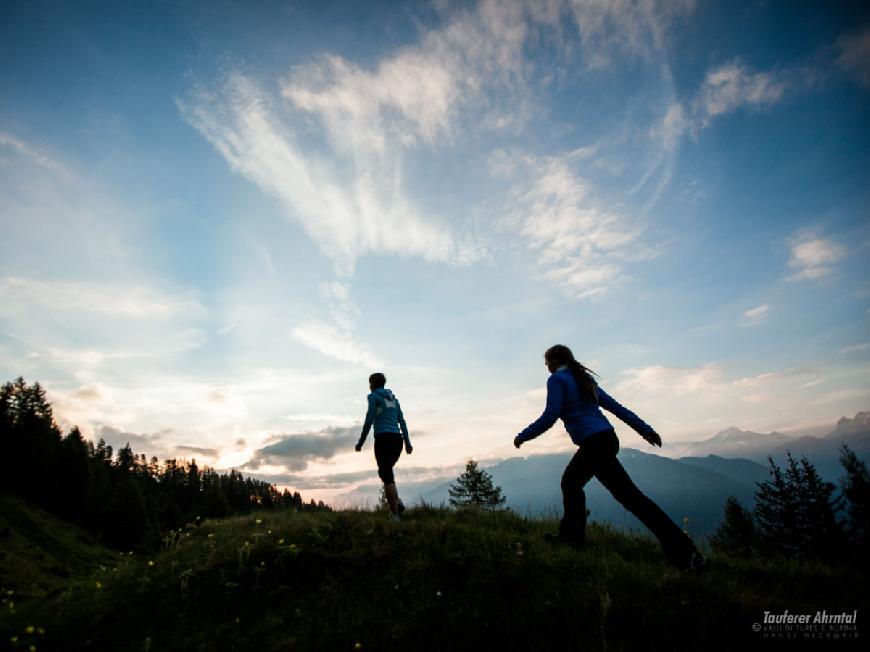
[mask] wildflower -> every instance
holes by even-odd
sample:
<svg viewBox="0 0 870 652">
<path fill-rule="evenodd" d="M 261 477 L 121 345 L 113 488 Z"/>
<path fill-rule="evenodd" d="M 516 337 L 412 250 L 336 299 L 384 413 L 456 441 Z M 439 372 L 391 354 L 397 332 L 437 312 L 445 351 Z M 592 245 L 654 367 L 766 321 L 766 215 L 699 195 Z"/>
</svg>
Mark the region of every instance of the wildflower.
<svg viewBox="0 0 870 652">
<path fill-rule="evenodd" d="M 270 528 L 268 531 L 267 529 L 267 534 L 271 534 L 270 535 L 272 534 L 272 530 Z"/>
<path fill-rule="evenodd" d="M 7 596 L 10 596 L 14 595 L 14 591 L 12 590 L 8 590 L 6 593 Z"/>
<path fill-rule="evenodd" d="M 149 567 L 153 567 L 155 564 L 153 560 L 149 560 L 148 563 L 148 565 Z"/>
<path fill-rule="evenodd" d="M 261 567 L 264 567 L 265 565 L 265 561 L 261 561 L 260 564 Z"/>
<path fill-rule="evenodd" d="M 441 596 L 442 598 L 442 593 L 439 589 L 437 592 L 436 590 L 436 596 L 440 598 Z"/>
<path fill-rule="evenodd" d="M 363 647 L 361 642 L 356 642 L 354 646 L 354 649 L 357 650 L 361 650 L 362 648 Z"/>
<path fill-rule="evenodd" d="M 28 634 L 33 634 L 35 630 L 34 626 L 31 625 L 26 627 L 25 632 Z"/>
<path fill-rule="evenodd" d="M 262 524 L 262 520 L 258 518 L 258 519 L 255 520 L 255 523 L 258 525 Z"/>
<path fill-rule="evenodd" d="M 15 643 L 17 643 L 19 639 L 18 640 L 18 636 L 13 636 L 10 638 L 10 642 Z"/>
<path fill-rule="evenodd" d="M 208 533 L 207 538 L 213 538 L 214 534 L 212 533 Z"/>
<path fill-rule="evenodd" d="M 101 589 L 103 585 L 102 584 L 100 581 L 96 581 L 95 586 L 97 589 Z"/>
<path fill-rule="evenodd" d="M 29 648 L 29 652 L 36 652 L 37 649 L 35 645 L 30 645 Z"/>
<path fill-rule="evenodd" d="M 279 545 L 283 545 L 285 541 L 285 539 L 281 538 L 278 542 Z"/>
<path fill-rule="evenodd" d="M 45 634 L 45 632 L 44 628 L 40 627 L 37 627 L 37 630 L 36 630 L 38 634 L 43 635 Z"/>
</svg>

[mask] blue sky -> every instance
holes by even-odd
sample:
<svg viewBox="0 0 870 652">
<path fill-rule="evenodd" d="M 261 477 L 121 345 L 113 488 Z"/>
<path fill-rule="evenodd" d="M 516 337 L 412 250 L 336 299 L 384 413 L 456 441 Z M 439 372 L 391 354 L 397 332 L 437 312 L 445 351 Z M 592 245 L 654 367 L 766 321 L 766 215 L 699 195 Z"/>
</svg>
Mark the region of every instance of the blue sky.
<svg viewBox="0 0 870 652">
<path fill-rule="evenodd" d="M 368 373 L 383 369 L 403 405 L 417 450 L 400 464 L 407 479 L 418 479 L 471 457 L 487 460 L 512 455 L 511 439 L 544 407 L 544 349 L 563 342 L 600 374 L 602 385 L 674 443 L 709 436 L 730 425 L 767 432 L 825 423 L 870 407 L 868 92 L 870 88 L 870 12 L 859 3 L 598 2 L 314 3 L 3 3 L 0 16 L 0 372 L 43 382 L 65 427 L 77 422 L 89 436 L 158 456 L 190 456 L 223 469 L 237 467 L 326 498 L 373 478 L 371 455 L 352 452 L 365 406 Z M 567 450 L 571 444 L 559 426 L 526 453 Z M 622 427 L 624 445 L 643 444 Z"/>
</svg>

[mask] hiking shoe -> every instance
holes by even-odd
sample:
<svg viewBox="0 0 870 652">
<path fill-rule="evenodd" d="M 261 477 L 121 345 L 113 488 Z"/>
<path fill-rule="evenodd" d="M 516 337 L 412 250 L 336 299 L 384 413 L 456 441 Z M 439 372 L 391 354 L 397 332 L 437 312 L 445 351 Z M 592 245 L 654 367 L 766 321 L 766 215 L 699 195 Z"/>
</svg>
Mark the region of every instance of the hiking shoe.
<svg viewBox="0 0 870 652">
<path fill-rule="evenodd" d="M 544 540 L 549 543 L 556 545 L 562 545 L 571 547 L 577 550 L 581 550 L 585 548 L 585 541 L 575 537 L 571 537 L 558 533 L 544 533 Z"/>
<path fill-rule="evenodd" d="M 397 511 L 398 515 L 400 515 L 404 512 L 406 508 L 401 499 L 399 499 L 397 507 Z"/>
</svg>

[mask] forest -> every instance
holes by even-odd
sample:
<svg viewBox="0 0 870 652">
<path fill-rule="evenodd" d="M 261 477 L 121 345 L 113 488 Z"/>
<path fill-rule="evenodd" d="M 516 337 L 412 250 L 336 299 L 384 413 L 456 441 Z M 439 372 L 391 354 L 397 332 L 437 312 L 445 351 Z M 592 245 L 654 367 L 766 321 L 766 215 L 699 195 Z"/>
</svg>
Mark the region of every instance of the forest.
<svg viewBox="0 0 870 652">
<path fill-rule="evenodd" d="M 128 444 L 116 451 L 100 439 L 96 444 L 84 438 L 77 426 L 64 435 L 55 422 L 44 388 L 37 382 L 30 384 L 20 377 L 0 387 L 0 446 L 4 452 L 0 460 L 0 488 L 32 501 L 60 517 L 83 527 L 107 544 L 123 550 L 138 547 L 153 548 L 159 544 L 164 534 L 205 518 L 241 515 L 260 510 L 322 511 L 331 509 L 322 502 L 305 502 L 298 492 L 278 491 L 274 485 L 242 475 L 238 472 L 220 473 L 206 466 L 199 467 L 195 460 L 159 459 L 135 453 Z"/>
</svg>

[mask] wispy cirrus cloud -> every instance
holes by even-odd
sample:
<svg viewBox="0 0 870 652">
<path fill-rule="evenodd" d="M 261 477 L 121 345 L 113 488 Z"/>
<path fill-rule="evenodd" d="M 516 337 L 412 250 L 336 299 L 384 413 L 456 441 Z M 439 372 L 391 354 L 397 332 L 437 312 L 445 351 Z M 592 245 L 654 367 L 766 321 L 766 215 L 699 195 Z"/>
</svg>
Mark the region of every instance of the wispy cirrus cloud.
<svg viewBox="0 0 870 652">
<path fill-rule="evenodd" d="M 836 42 L 834 47 L 837 54 L 835 63 L 864 86 L 870 86 L 870 28 L 866 28 L 860 31 L 843 35 Z"/>
<path fill-rule="evenodd" d="M 790 251 L 789 267 L 794 270 L 790 280 L 819 280 L 831 275 L 834 269 L 833 265 L 843 259 L 846 254 L 846 248 L 830 238 L 823 237 L 808 231 L 802 231 L 789 239 Z"/>
<path fill-rule="evenodd" d="M 686 133 L 696 135 L 702 130 L 709 127 L 715 119 L 742 109 L 759 109 L 768 108 L 780 102 L 792 88 L 796 87 L 795 71 L 756 71 L 740 60 L 736 59 L 708 69 L 693 98 L 685 102 L 675 101 L 669 105 L 659 123 L 651 129 L 651 135 L 661 140 L 667 149 L 672 149 Z"/>
<path fill-rule="evenodd" d="M 859 344 L 853 345 L 840 349 L 839 352 L 842 355 L 847 355 L 853 353 L 859 353 L 870 350 L 870 342 L 864 342 Z"/>
<path fill-rule="evenodd" d="M 12 310 L 15 305 L 27 305 L 29 310 L 38 307 L 55 311 L 67 311 L 139 319 L 143 318 L 164 319 L 181 315 L 200 317 L 206 312 L 201 304 L 190 296 L 173 295 L 143 285 L 115 284 L 110 282 L 50 281 L 32 278 L 6 276 L 0 278 L 0 305 L 5 305 L 6 310 Z"/>
<path fill-rule="evenodd" d="M 506 225 L 521 234 L 529 249 L 537 252 L 543 275 L 561 285 L 577 298 L 584 298 L 603 294 L 620 279 L 626 262 L 652 256 L 652 250 L 638 240 L 643 229 L 617 210 L 608 208 L 596 195 L 593 184 L 580 173 L 579 167 L 595 155 L 595 148 L 583 148 L 555 157 L 535 157 L 497 152 L 490 161 L 494 173 L 506 176 L 511 180 L 511 209 L 505 220 Z"/>
<path fill-rule="evenodd" d="M 9 148 L 13 150 L 18 154 L 25 157 L 37 165 L 65 177 L 72 176 L 65 165 L 48 154 L 29 143 L 7 132 L 0 130 L 0 154 L 4 148 Z"/>
<path fill-rule="evenodd" d="M 769 304 L 763 304 L 747 310 L 743 313 L 742 320 L 743 325 L 748 326 L 755 326 L 760 324 L 767 320 L 771 310 Z"/>
</svg>

